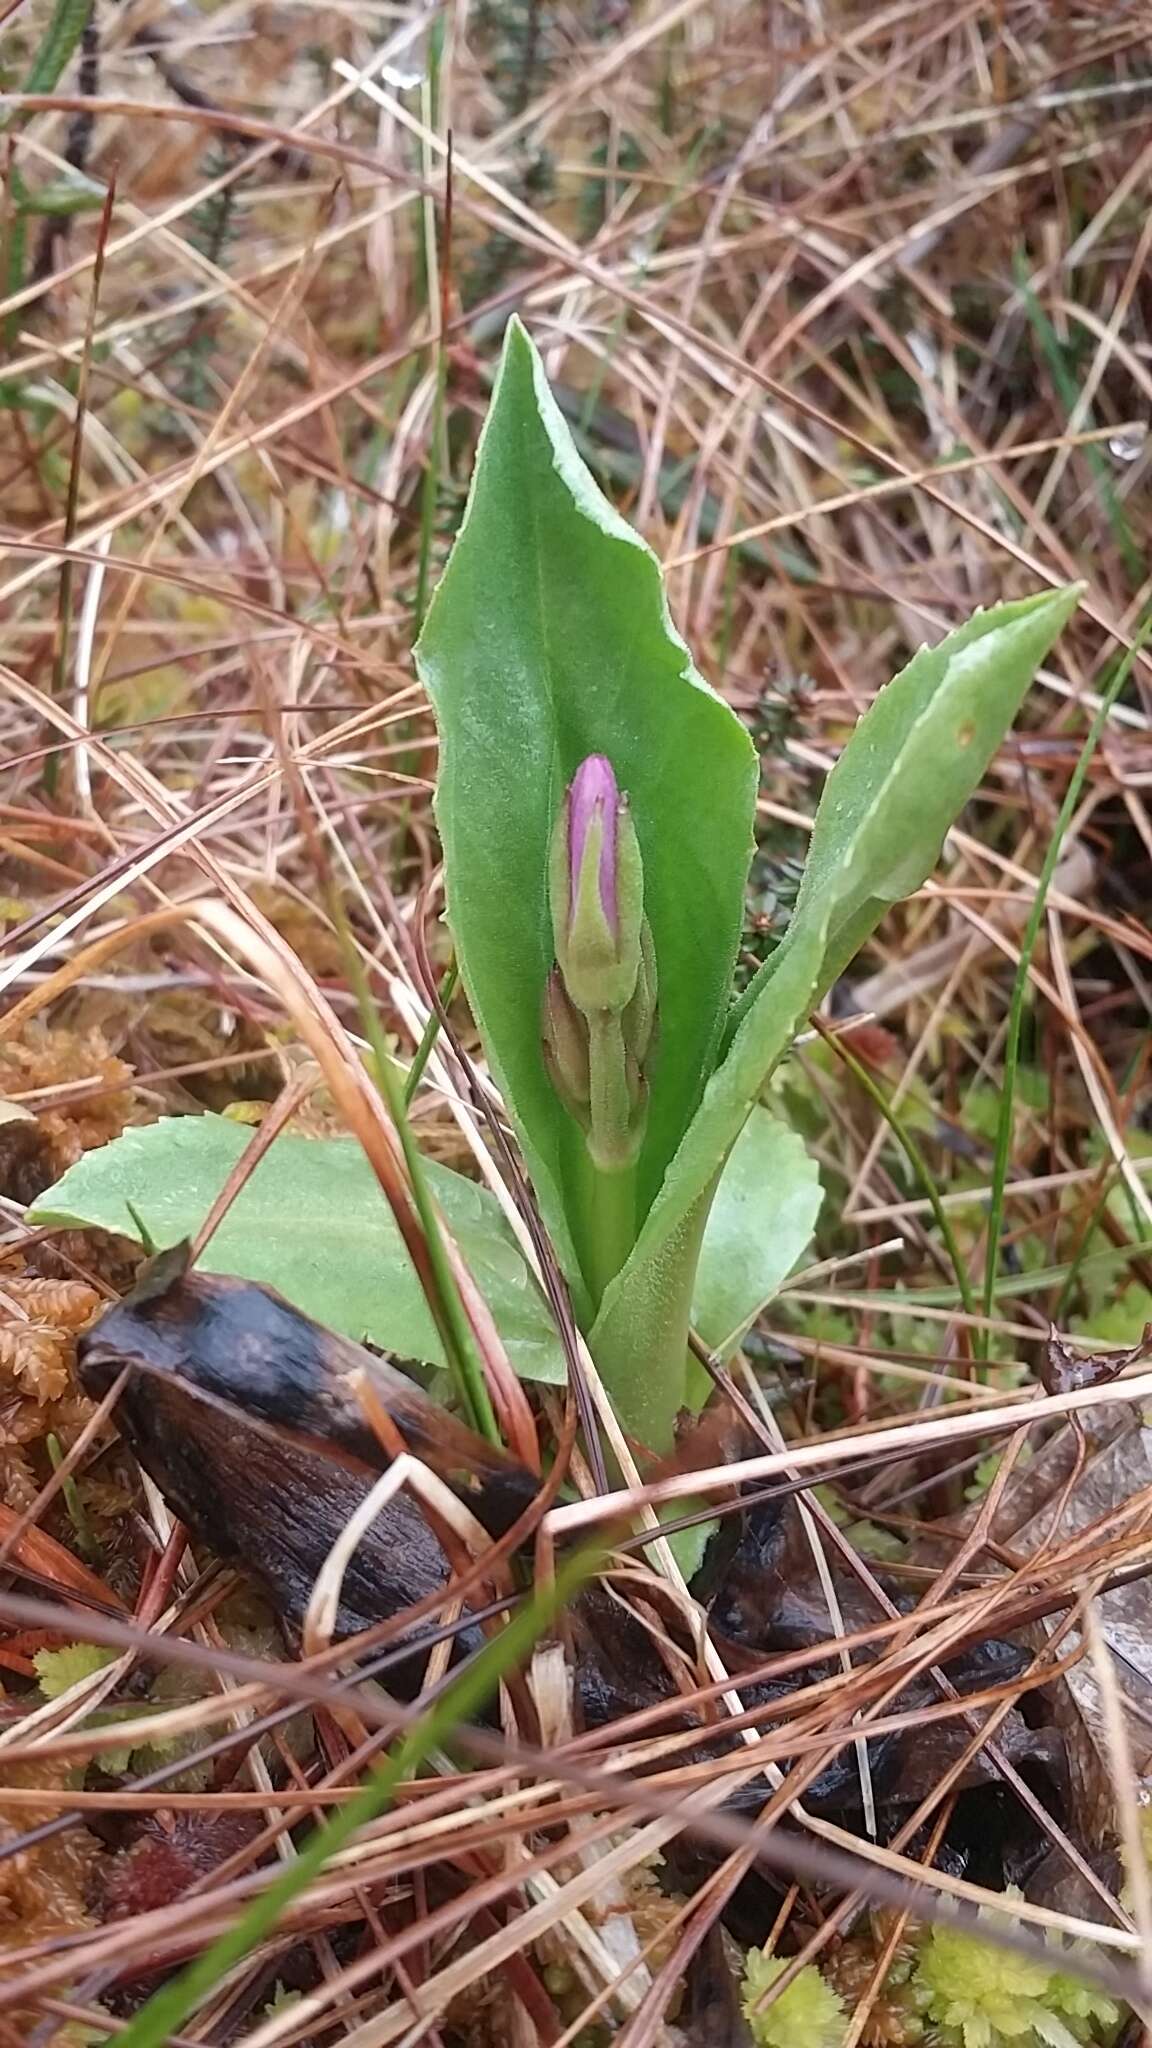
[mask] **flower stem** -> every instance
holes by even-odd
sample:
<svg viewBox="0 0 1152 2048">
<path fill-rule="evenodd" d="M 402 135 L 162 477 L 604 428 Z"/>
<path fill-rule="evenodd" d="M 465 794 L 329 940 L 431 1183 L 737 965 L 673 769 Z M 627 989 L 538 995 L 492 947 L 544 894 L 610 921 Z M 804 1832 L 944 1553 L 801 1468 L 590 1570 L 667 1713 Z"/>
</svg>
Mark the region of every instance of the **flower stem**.
<svg viewBox="0 0 1152 2048">
<path fill-rule="evenodd" d="M 585 1150 L 583 1154 L 585 1162 L 583 1194 L 584 1220 L 584 1261 L 588 1286 L 597 1306 L 607 1286 L 624 1264 L 635 1242 L 636 1230 L 636 1175 L 634 1166 L 613 1172 L 604 1172 L 597 1168 Z"/>
<path fill-rule="evenodd" d="M 592 1352 L 623 1429 L 649 1452 L 659 1455 L 673 1448 L 677 1417 L 688 1396 L 688 1352 L 693 1290 L 701 1245 L 715 1184 L 703 1192 L 670 1235 L 659 1260 L 645 1262 L 606 1309 L 602 1308 L 592 1331 Z"/>
</svg>

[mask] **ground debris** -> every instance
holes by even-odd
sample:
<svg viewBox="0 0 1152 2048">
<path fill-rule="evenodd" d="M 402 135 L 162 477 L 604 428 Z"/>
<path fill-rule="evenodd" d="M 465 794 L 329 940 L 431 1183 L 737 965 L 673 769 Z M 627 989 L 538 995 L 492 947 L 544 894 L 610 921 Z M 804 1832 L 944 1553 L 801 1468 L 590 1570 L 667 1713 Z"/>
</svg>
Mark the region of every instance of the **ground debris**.
<svg viewBox="0 0 1152 2048">
<path fill-rule="evenodd" d="M 93 1923 L 89 1902 L 94 1873 L 101 1853 L 98 1845 L 87 1829 L 75 1828 L 0 1859 L 0 1948 L 19 1946 L 45 1936 L 71 1932 Z M 37 1821 L 48 1820 L 67 1807 L 69 1766 L 46 1758 L 45 1762 L 6 1765 L 0 1785 L 0 1847 L 4 1847 L 29 1830 L 28 1810 L 21 1806 L 4 1806 L 4 1787 L 61 1792 L 60 1806 L 37 1809 Z"/>
<path fill-rule="evenodd" d="M 83 1282 L 43 1278 L 0 1265 L 0 1502 L 21 1512 L 31 1505 L 50 1470 L 47 1440 L 67 1451 L 91 1415 L 93 1404 L 80 1390 L 75 1374 L 75 1338 L 92 1322 L 103 1304 L 99 1291 Z"/>
<path fill-rule="evenodd" d="M 218 1866 L 254 1841 L 265 1824 L 260 1814 L 160 1809 L 132 1824 L 129 1840 L 101 1860 L 95 1872 L 94 1896 L 102 1919 L 117 1920 L 163 1908 L 179 1898 L 191 1884 L 210 1875 Z"/>
<path fill-rule="evenodd" d="M 0 1101 L 31 1109 L 31 1118 L 18 1114 L 0 1123 L 0 1193 L 22 1204 L 30 1204 L 85 1152 L 118 1136 L 133 1115 L 132 1067 L 113 1053 L 101 1031 L 32 1024 L 20 1040 L 8 1040 L 0 1048 Z M 97 1082 L 100 1092 L 67 1094 L 69 1088 L 84 1082 Z"/>
<path fill-rule="evenodd" d="M 907 1936 L 897 1947 L 878 1992 L 870 2006 L 860 2038 L 861 2048 L 919 2048 L 925 2032 L 921 2003 L 916 1998 L 910 1980 L 918 1949 L 918 1941 Z M 822 1965 L 824 1975 L 843 2000 L 849 2012 L 856 2013 L 875 1976 L 881 1948 L 870 1927 L 832 1947 Z"/>
</svg>

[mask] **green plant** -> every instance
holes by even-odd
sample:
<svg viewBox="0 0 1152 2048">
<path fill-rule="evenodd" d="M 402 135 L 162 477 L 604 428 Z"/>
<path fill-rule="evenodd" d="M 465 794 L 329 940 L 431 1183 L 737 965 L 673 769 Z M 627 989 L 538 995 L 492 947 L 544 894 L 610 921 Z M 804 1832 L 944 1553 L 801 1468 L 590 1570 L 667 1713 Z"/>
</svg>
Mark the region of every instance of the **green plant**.
<svg viewBox="0 0 1152 2048">
<path fill-rule="evenodd" d="M 1049 646 L 1077 603 L 1069 590 L 980 613 L 936 648 L 922 650 L 872 705 L 828 779 L 787 935 L 734 1007 L 729 1007 L 751 849 L 757 760 L 744 727 L 698 674 L 669 617 L 656 559 L 597 490 L 579 458 L 526 333 L 510 326 L 464 521 L 416 651 L 442 736 L 437 811 L 446 864 L 449 916 L 466 987 L 598 1364 L 629 1428 L 655 1448 L 667 1447 L 679 1408 L 702 1394 L 688 1369 L 687 1335 L 714 1196 L 766 1082 L 799 1025 L 872 930 L 888 904 L 920 886 L 946 830 L 980 778 Z M 741 1213 L 750 1238 L 770 1241 L 781 1188 L 765 1180 Z M 594 1108 L 595 1069 L 615 1061 L 615 1106 Z M 732 1327 L 742 1326 L 761 1304 L 746 1294 Z M 557 849 L 568 835 L 567 873 Z"/>
<path fill-rule="evenodd" d="M 83 1680 L 95 1675 L 116 1661 L 117 1652 L 78 1642 L 56 1649 L 41 1649 L 35 1653 L 33 1660 L 41 1693 L 47 1702 L 60 1698 Z M 98 1708 L 87 1715 L 85 1725 L 91 1729 L 105 1730 L 123 1721 L 139 1719 L 141 1712 L 162 1711 L 162 1702 L 156 1702 L 152 1708 L 131 1704 Z M 100 1764 L 103 1771 L 115 1774 L 127 1771 L 133 1759 L 149 1746 L 134 1745 L 126 1748 L 103 1749 L 100 1753 Z M 155 1755 L 162 1756 L 173 1754 L 175 1747 L 170 1741 L 156 1745 Z"/>
<path fill-rule="evenodd" d="M 786 932 L 736 1002 L 732 1000 L 752 846 L 758 760 L 746 728 L 698 673 L 669 616 L 657 559 L 599 491 L 577 453 L 527 333 L 511 323 L 463 522 L 416 647 L 419 670 L 434 705 L 442 745 L 436 808 L 447 874 L 448 915 L 463 982 L 589 1344 L 626 1428 L 656 1452 L 669 1447 L 679 1410 L 702 1402 L 709 1383 L 688 1357 L 690 1324 L 716 1349 L 731 1350 L 804 1249 L 821 1196 L 800 1140 L 761 1107 L 762 1090 L 801 1025 L 892 903 L 920 886 L 1078 598 L 1074 588 L 997 606 L 916 655 L 864 715 L 827 780 Z M 161 1191 L 192 1171 L 201 1214 L 225 1175 L 202 1158 L 212 1133 L 130 1133 L 137 1173 L 124 1174 L 116 1145 L 83 1160 L 35 1210 L 34 1221 L 90 1221 L 139 1233 L 126 1197 L 159 1242 L 172 1240 L 172 1222 L 157 1230 Z M 436 1362 L 435 1332 L 413 1330 L 411 1272 L 396 1233 L 379 1241 L 368 1279 L 378 1313 L 356 1312 L 380 1343 Z M 513 1244 L 473 1191 L 472 1260 L 493 1245 L 519 1307 L 536 1298 Z M 298 1277 L 264 1232 L 259 1275 L 300 1301 Z M 456 1180 L 441 1171 L 436 1192 L 449 1220 Z M 356 1286 L 350 1259 L 330 1271 L 336 1285 Z M 510 1336 L 508 1302 L 493 1298 L 494 1314 Z M 239 1232 L 249 1190 L 228 1220 Z"/>
<path fill-rule="evenodd" d="M 83 177 L 57 180 L 38 196 L 30 192 L 16 163 L 11 164 L 9 174 L 10 213 L 2 263 L 5 297 L 17 293 L 23 282 L 27 218 L 38 214 L 69 215 L 100 204 L 102 197 Z M 20 88 L 27 95 L 49 94 L 54 90 L 82 40 L 91 15 L 93 0 L 56 0 L 41 42 Z M 9 338 L 16 332 L 20 309 L 14 309 L 6 321 Z M 8 124 L 0 118 L 0 131 Z"/>
<path fill-rule="evenodd" d="M 1013 1953 L 968 1931 L 946 1924 L 936 1924 L 924 1939 L 913 1978 L 916 1994 L 942 2048 L 1056 2048 L 1079 2048 L 1116 2023 L 1120 2013 L 1116 2003 L 1057 1965 L 1075 1960 L 1066 1951 L 1053 1947 L 1051 1964 Z M 996 1917 L 983 1908 L 977 1920 Z"/>
<path fill-rule="evenodd" d="M 743 2008 L 757 2048 L 839 2048 L 847 2029 L 844 2003 L 814 1965 L 806 1965 L 771 2004 L 760 2010 L 760 2002 L 787 1966 L 786 1961 L 754 1947 L 747 1955 L 743 1984 Z"/>
</svg>

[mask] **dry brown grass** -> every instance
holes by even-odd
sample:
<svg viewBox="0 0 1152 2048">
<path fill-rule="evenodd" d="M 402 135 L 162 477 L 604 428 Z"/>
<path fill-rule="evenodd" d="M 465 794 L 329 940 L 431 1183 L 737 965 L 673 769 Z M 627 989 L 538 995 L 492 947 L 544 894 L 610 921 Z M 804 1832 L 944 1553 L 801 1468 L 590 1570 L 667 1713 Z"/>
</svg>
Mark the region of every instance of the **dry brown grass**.
<svg viewBox="0 0 1152 2048">
<path fill-rule="evenodd" d="M 7 108 L 9 252 L 18 190 L 43 191 L 78 161 L 106 204 L 50 234 L 35 216 L 6 308 L 0 394 L 0 843 L 11 1044 L 0 1079 L 36 1127 L 2 1126 L 1 1361 L 66 1352 L 69 1317 L 4 1286 L 27 1270 L 118 1285 L 107 1246 L 30 1243 L 22 1207 L 81 1147 L 161 1110 L 316 1095 L 321 1123 L 350 1122 L 396 1172 L 388 1121 L 360 1085 L 356 1010 L 317 884 L 317 846 L 337 878 L 389 1029 L 415 1045 L 445 953 L 430 805 L 436 743 L 411 664 L 429 466 L 435 574 L 458 516 L 504 320 L 516 308 L 531 326 L 588 460 L 666 562 L 672 608 L 703 670 L 754 723 L 766 751 L 754 917 L 785 891 L 826 771 L 854 718 L 912 648 L 991 600 L 1082 577 L 1085 604 L 927 889 L 887 920 L 844 1001 L 884 1026 L 850 1041 L 919 1135 L 977 1278 L 1009 990 L 1034 884 L 1101 679 L 1146 618 L 1152 354 L 1148 10 L 1023 0 L 532 5 L 164 8 L 106 1 L 57 94 Z M 836 1476 L 852 1516 L 908 1537 L 915 1624 L 875 1611 L 876 1661 L 795 1678 L 785 1721 L 760 1709 L 720 1762 L 679 1764 L 667 1727 L 620 1724 L 610 1746 L 560 1726 L 546 1756 L 489 1736 L 409 1785 L 189 2020 L 181 2041 L 246 2043 L 545 2042 L 728 2040 L 684 2007 L 685 1972 L 756 1854 L 795 1862 L 778 1918 L 802 1956 L 833 1954 L 868 1891 L 900 1913 L 922 1868 L 930 1892 L 973 1899 L 981 1887 L 930 1863 L 960 1764 L 954 1760 L 885 1849 L 802 1812 L 786 1838 L 776 1819 L 863 1724 L 900 1720 L 900 1685 L 976 1635 L 1030 1628 L 1036 1664 L 965 1727 L 985 1750 L 1016 1699 L 1045 1681 L 1090 1786 L 1049 1829 L 1067 1884 L 1015 1907 L 1019 1928 L 1096 1926 L 1101 1961 L 1128 1966 L 1152 1937 L 1146 1885 L 1123 1904 L 1092 1855 L 1134 1829 L 1147 1763 L 1152 1644 L 1113 1586 L 1146 1570 L 1152 1487 L 1135 1426 L 1152 1381 L 1134 1365 L 1099 1422 L 1100 1390 L 1036 1402 L 1029 1375 L 1051 1316 L 1093 1341 L 1133 1342 L 1152 1307 L 1147 1127 L 1150 656 L 1142 653 L 1086 783 L 1038 951 L 1003 1248 L 1020 1266 L 991 1323 L 996 1368 L 982 1385 L 930 1210 L 876 1106 L 813 1035 L 785 1082 L 829 1189 L 817 1254 L 763 1322 L 775 1416 L 754 1474 Z M 398 1723 L 377 1695 L 280 1653 L 149 1495 L 134 1499 L 153 1565 L 109 1538 L 93 1476 L 99 1574 L 117 1605 L 85 1623 L 121 1660 L 44 1707 L 29 1684 L 76 1533 L 20 1412 L 3 1554 L 33 1574 L 0 1599 L 9 1689 L 0 1700 L 0 1849 L 25 1889 L 0 1887 L 0 1934 L 22 1965 L 0 1997 L 0 2042 L 116 2037 L 132 1990 L 227 1926 L 305 1816 L 340 1800 Z M 145 1630 L 169 1675 L 140 1719 L 150 1741 L 180 1737 L 183 1791 L 78 1780 L 73 1769 L 126 1742 L 91 1719 L 103 1697 L 134 1701 Z M 501 1179 L 450 1051 L 414 1107 L 428 1149 Z M 91 1824 L 151 1814 L 154 1880 L 126 1886 L 111 1925 L 87 1884 Z M 669 1903 L 651 1871 L 690 1820 L 715 1846 L 704 1889 Z M 873 2039 L 899 1918 L 867 1949 L 849 2039 Z M 45 0 L 6 10 L 0 61 L 15 91 L 45 31 Z M 791 1759 L 787 1779 L 753 1826 L 717 1811 L 734 1778 Z M 55 1434 L 82 1481 L 108 1421 L 73 1402 Z M 992 1493 L 964 1506 L 976 1455 L 1010 1444 Z M 695 1675 L 722 1715 L 741 1711 L 714 1650 Z M 1025 1453 L 1053 1468 L 1049 1494 L 1019 1495 Z M 448 346 L 444 430 L 434 431 L 440 313 Z M 15 1856 L 19 1833 L 65 1813 L 72 1823 Z M 819 1495 L 814 1540 L 845 1544 Z M 443 236 L 450 132 L 453 235 Z"/>
</svg>

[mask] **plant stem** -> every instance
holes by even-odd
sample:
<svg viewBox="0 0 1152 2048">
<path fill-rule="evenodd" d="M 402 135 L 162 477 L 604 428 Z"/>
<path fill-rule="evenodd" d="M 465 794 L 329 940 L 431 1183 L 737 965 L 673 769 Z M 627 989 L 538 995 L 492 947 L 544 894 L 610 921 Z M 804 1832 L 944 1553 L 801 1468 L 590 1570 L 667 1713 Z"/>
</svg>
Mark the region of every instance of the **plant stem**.
<svg viewBox="0 0 1152 2048">
<path fill-rule="evenodd" d="M 611 1173 L 603 1172 L 595 1166 L 586 1149 L 582 1148 L 585 1167 L 583 1192 L 586 1277 L 594 1301 L 598 1305 L 606 1288 L 624 1264 L 635 1242 L 636 1230 L 636 1175 L 634 1167 Z"/>
<path fill-rule="evenodd" d="M 405 1080 L 403 1094 L 405 1107 L 410 1107 L 441 1028 L 439 1013 L 434 1009 L 430 1014 Z M 443 976 L 438 993 L 440 1004 L 446 1008 L 456 989 L 459 973 L 457 961 L 453 960 Z"/>
<path fill-rule="evenodd" d="M 57 0 L 34 59 L 20 89 L 23 94 L 47 94 L 53 92 L 84 33 L 91 15 L 93 0 Z M 9 214 L 0 261 L 0 298 L 17 294 L 23 282 L 29 190 L 17 165 L 10 161 L 8 183 Z M 12 342 L 19 328 L 21 309 L 15 307 L 5 320 L 4 340 Z M 0 133 L 9 126 L 10 115 L 0 119 Z"/>
<path fill-rule="evenodd" d="M 373 1052 L 377 1084 L 397 1133 L 406 1166 L 414 1206 L 425 1237 L 434 1290 L 427 1292 L 428 1303 L 444 1347 L 446 1362 L 466 1418 L 478 1433 L 500 1448 L 502 1442 L 476 1342 L 443 1241 L 440 1224 L 424 1170 L 424 1160 L 412 1135 L 402 1083 L 396 1070 L 339 892 L 329 887 L 329 908 L 341 945 L 349 987 L 355 997 L 364 1031 Z"/>
<path fill-rule="evenodd" d="M 66 1508 L 77 1539 L 77 1546 L 83 1555 L 89 1558 L 98 1557 L 99 1552 L 73 1476 L 68 1473 L 61 1483 Z M 55 1473 L 64 1461 L 64 1453 L 58 1437 L 50 1431 L 45 1440 L 50 1463 Z"/>
<path fill-rule="evenodd" d="M 623 1429 L 649 1451 L 660 1455 L 673 1447 L 677 1416 L 687 1397 L 690 1325 L 695 1278 L 708 1215 L 719 1173 L 670 1234 L 659 1261 L 645 1266 L 639 1284 L 628 1288 L 599 1314 L 592 1331 L 592 1352 Z"/>
</svg>

